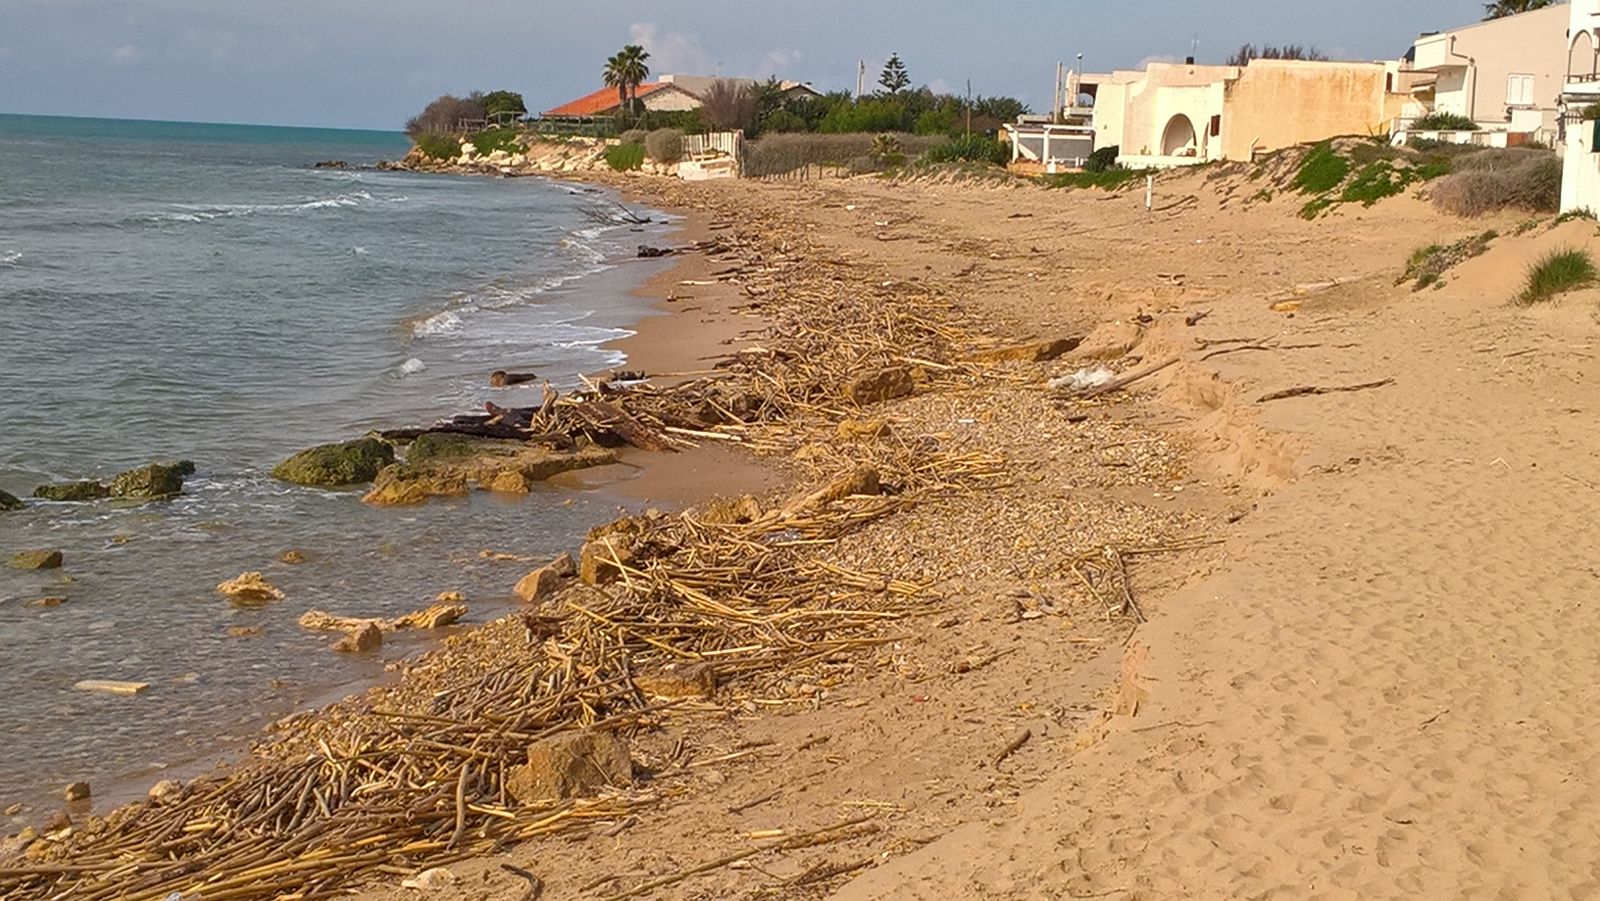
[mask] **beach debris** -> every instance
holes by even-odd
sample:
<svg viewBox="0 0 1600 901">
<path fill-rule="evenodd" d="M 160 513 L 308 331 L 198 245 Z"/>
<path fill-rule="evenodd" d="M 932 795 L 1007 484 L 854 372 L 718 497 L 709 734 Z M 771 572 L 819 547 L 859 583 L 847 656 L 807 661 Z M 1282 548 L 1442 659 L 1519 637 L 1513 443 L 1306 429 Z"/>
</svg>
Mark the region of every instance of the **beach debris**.
<svg viewBox="0 0 1600 901">
<path fill-rule="evenodd" d="M 9 562 L 10 568 L 25 570 L 37 570 L 58 569 L 62 567 L 64 560 L 63 552 L 58 549 L 28 550 L 19 552 L 13 555 Z"/>
<path fill-rule="evenodd" d="M 100 499 L 110 497 L 110 488 L 103 483 L 92 480 L 82 480 L 69 482 L 48 484 L 36 487 L 33 492 L 33 497 L 45 500 L 72 502 L 80 502 Z"/>
<path fill-rule="evenodd" d="M 375 626 L 381 631 L 432 630 L 455 624 L 468 613 L 468 607 L 459 603 L 439 603 L 422 610 L 391 619 L 343 617 L 317 610 L 308 611 L 297 620 L 302 628 L 312 631 L 336 631 L 353 633 L 369 626 Z"/>
<path fill-rule="evenodd" d="M 4 809 L 3 814 L 8 817 L 12 817 L 19 816 L 28 809 L 26 805 L 21 802 L 17 802 L 8 806 Z"/>
<path fill-rule="evenodd" d="M 271 472 L 272 476 L 282 481 L 304 486 L 334 488 L 372 482 L 382 468 L 394 462 L 394 448 L 384 441 L 369 437 L 349 441 L 320 445 L 300 451 L 277 465 Z"/>
<path fill-rule="evenodd" d="M 309 554 L 305 551 L 291 548 L 284 551 L 279 555 L 279 561 L 285 564 L 292 565 L 298 565 L 309 561 Z"/>
<path fill-rule="evenodd" d="M 149 789 L 146 796 L 158 805 L 169 804 L 181 798 L 183 791 L 183 785 L 179 780 L 167 779 L 158 782 Z"/>
<path fill-rule="evenodd" d="M 142 693 L 150 688 L 150 683 L 140 682 L 90 679 L 77 682 L 73 686 L 75 690 L 96 693 L 112 694 L 122 696 L 134 696 Z"/>
<path fill-rule="evenodd" d="M 637 257 L 643 259 L 664 257 L 674 254 L 675 250 L 671 248 L 659 248 L 647 245 L 639 245 L 637 251 Z"/>
<path fill-rule="evenodd" d="M 850 379 L 843 392 L 850 401 L 858 406 L 865 406 L 910 395 L 915 391 L 915 385 L 910 368 L 905 366 L 895 366 L 881 369 Z"/>
<path fill-rule="evenodd" d="M 697 506 L 690 514 L 697 522 L 713 525 L 737 525 L 749 523 L 761 518 L 763 510 L 759 500 L 753 496 L 748 494 L 734 497 L 718 497 Z"/>
<path fill-rule="evenodd" d="M 523 878 L 528 884 L 526 889 L 518 901 L 536 901 L 542 893 L 544 888 L 543 882 L 537 875 L 526 869 L 507 863 L 500 863 L 500 869 Z"/>
<path fill-rule="evenodd" d="M 539 377 L 534 373 L 515 373 L 502 370 L 497 370 L 491 373 L 489 381 L 490 386 L 495 388 L 516 386 L 537 381 Z"/>
<path fill-rule="evenodd" d="M 24 503 L 17 497 L 0 489 L 0 512 L 19 510 L 24 507 Z"/>
<path fill-rule="evenodd" d="M 611 731 L 586 730 L 553 736 L 532 743 L 527 750 L 527 762 L 508 771 L 505 785 L 509 794 L 524 805 L 589 796 L 604 787 L 625 787 L 632 783 L 633 770 L 627 744 Z"/>
<path fill-rule="evenodd" d="M 1302 386 L 1271 392 L 1258 398 L 1256 403 L 1264 403 L 1272 401 L 1297 397 L 1361 391 L 1383 387 L 1393 384 L 1395 379 L 1391 377 L 1379 380 L 1344 386 Z"/>
<path fill-rule="evenodd" d="M 1022 362 L 1048 362 L 1077 349 L 1085 341 L 1082 336 L 1034 342 L 1025 344 L 1006 346 L 984 350 L 968 355 L 967 361 L 981 363 Z"/>
<path fill-rule="evenodd" d="M 153 463 L 117 474 L 108 485 L 110 496 L 123 499 L 156 500 L 168 498 L 181 494 L 186 476 L 195 473 L 194 463 L 183 460 L 171 464 Z"/>
<path fill-rule="evenodd" d="M 67 598 L 58 596 L 48 596 L 26 602 L 25 606 L 29 608 L 52 608 L 61 606 L 67 602 Z"/>
<path fill-rule="evenodd" d="M 1084 398 L 1092 398 L 1118 391 L 1159 372 L 1179 362 L 1180 357 L 1175 356 L 1122 375 L 1098 385 L 1073 392 L 1073 396 Z"/>
<path fill-rule="evenodd" d="M 894 432 L 887 418 L 861 418 L 847 417 L 839 422 L 835 429 L 835 435 L 841 441 L 864 440 L 875 440 L 888 437 Z"/>
<path fill-rule="evenodd" d="M 1050 379 L 1045 384 L 1052 391 L 1063 390 L 1078 392 L 1104 385 L 1114 380 L 1117 374 L 1103 364 L 1081 368 L 1067 375 Z"/>
<path fill-rule="evenodd" d="M 437 867 L 422 871 L 415 875 L 404 879 L 401 883 L 401 887 L 405 889 L 428 891 L 435 891 L 453 886 L 460 880 L 447 868 Z"/>
<path fill-rule="evenodd" d="M 64 791 L 64 799 L 70 803 L 88 800 L 91 796 L 91 787 L 88 782 L 80 781 L 69 784 Z"/>
<path fill-rule="evenodd" d="M 260 571 L 247 571 L 234 578 L 218 584 L 215 590 L 239 606 L 258 606 L 285 598 L 284 592 L 268 582 Z"/>
<path fill-rule="evenodd" d="M 992 761 L 992 766 L 998 768 L 1001 763 L 1017 751 L 1032 738 L 1032 731 L 1025 727 L 1016 731 Z"/>
<path fill-rule="evenodd" d="M 381 647 L 383 640 L 383 632 L 375 623 L 368 623 L 353 630 L 335 644 L 333 648 L 336 652 L 363 654 L 371 652 Z"/>
</svg>

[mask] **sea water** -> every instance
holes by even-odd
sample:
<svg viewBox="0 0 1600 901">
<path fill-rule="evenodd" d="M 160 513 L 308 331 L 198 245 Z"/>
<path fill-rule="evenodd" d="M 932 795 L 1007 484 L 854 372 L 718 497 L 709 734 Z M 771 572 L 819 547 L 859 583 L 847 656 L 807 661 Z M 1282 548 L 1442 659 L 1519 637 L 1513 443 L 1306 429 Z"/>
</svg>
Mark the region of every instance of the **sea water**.
<svg viewBox="0 0 1600 901">
<path fill-rule="evenodd" d="M 523 566 L 482 552 L 537 558 L 567 548 L 582 530 L 614 513 L 606 495 L 544 488 L 523 499 L 482 495 L 401 509 L 373 509 L 352 493 L 298 488 L 269 478 L 272 465 L 305 446 L 359 436 L 369 429 L 419 424 L 493 400 L 505 406 L 537 403 L 538 388 L 490 389 L 491 370 L 531 371 L 565 389 L 583 373 L 625 362 L 604 343 L 623 336 L 644 308 L 628 291 L 663 263 L 632 261 L 637 244 L 661 242 L 660 226 L 645 229 L 617 220 L 617 199 L 596 189 L 535 179 L 466 178 L 311 166 L 335 158 L 357 167 L 406 152 L 403 135 L 376 132 L 0 116 L 0 487 L 21 497 L 50 481 L 102 477 L 155 460 L 191 459 L 198 470 L 176 500 L 136 505 L 31 503 L 23 512 L 0 513 L 0 563 L 24 549 L 62 549 L 64 569 L 34 573 L 0 567 L 0 810 L 17 800 L 41 805 L 69 782 L 87 778 L 104 801 L 224 758 L 274 718 L 382 678 L 385 661 L 420 649 L 420 639 L 399 640 L 368 658 L 334 654 L 328 636 L 306 633 L 294 621 L 309 608 L 350 616 L 392 616 L 427 606 L 441 591 L 462 591 L 477 622 L 504 612 Z M 259 610 L 238 610 L 214 592 L 217 582 L 259 569 L 288 599 Z M 86 678 L 147 682 L 152 688 L 134 698 L 74 691 Z M 308 562 L 290 566 L 277 559 L 289 547 L 307 551 Z"/>
</svg>

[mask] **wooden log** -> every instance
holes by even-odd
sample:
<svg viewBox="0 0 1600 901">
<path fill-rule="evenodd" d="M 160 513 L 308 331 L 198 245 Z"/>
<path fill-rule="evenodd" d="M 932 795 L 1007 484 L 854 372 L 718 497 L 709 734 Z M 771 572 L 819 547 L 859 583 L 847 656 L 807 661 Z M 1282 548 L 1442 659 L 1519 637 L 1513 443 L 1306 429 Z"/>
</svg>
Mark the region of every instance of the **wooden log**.
<svg viewBox="0 0 1600 901">
<path fill-rule="evenodd" d="M 616 405 L 605 401 L 591 400 L 573 405 L 572 409 L 586 422 L 598 430 L 610 433 L 630 445 L 651 452 L 672 451 L 678 450 L 660 434 L 640 423 Z"/>
<path fill-rule="evenodd" d="M 514 373 L 501 370 L 497 370 L 490 374 L 490 387 L 509 387 L 537 381 L 539 377 L 534 373 Z"/>
<path fill-rule="evenodd" d="M 1081 392 L 1078 396 L 1088 398 L 1096 397 L 1120 390 L 1136 382 L 1161 371 L 1179 362 L 1180 357 L 1173 357 L 1161 362 L 1121 376 L 1105 384 Z"/>
</svg>

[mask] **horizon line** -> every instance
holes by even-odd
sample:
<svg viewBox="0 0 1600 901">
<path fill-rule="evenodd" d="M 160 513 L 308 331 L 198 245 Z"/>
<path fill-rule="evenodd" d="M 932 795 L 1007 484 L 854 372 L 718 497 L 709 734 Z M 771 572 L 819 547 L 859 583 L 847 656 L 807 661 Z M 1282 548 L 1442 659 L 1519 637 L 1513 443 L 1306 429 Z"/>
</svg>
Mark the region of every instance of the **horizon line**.
<svg viewBox="0 0 1600 901">
<path fill-rule="evenodd" d="M 0 116 L 69 119 L 173 125 L 317 129 L 339 131 L 352 131 L 404 135 L 404 129 L 365 128 L 361 127 L 251 122 L 234 122 L 126 117 L 79 114 L 13 112 L 0 110 Z"/>
</svg>

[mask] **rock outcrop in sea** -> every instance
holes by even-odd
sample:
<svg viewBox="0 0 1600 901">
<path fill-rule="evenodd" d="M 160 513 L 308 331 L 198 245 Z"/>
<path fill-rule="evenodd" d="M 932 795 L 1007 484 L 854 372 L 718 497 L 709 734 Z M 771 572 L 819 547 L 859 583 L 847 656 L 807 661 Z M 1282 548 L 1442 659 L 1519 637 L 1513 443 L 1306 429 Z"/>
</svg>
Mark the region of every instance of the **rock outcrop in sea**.
<svg viewBox="0 0 1600 901">
<path fill-rule="evenodd" d="M 317 446 L 297 453 L 276 466 L 271 473 L 277 479 L 295 484 L 312 487 L 344 487 L 372 482 L 383 468 L 395 462 L 395 453 L 391 445 L 379 439 L 368 437 L 354 440 Z"/>
</svg>

